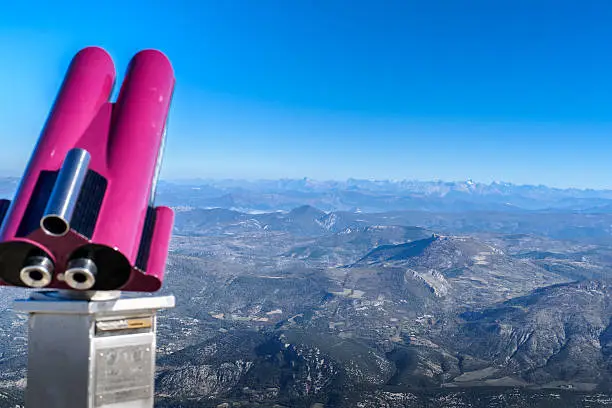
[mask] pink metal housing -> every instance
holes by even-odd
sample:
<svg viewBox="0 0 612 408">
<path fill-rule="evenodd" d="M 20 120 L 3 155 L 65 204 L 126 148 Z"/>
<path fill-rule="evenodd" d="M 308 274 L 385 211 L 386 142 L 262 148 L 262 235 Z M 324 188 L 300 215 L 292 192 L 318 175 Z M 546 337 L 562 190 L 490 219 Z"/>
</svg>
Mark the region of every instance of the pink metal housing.
<svg viewBox="0 0 612 408">
<path fill-rule="evenodd" d="M 54 276 L 49 288 L 70 289 L 60 278 L 68 260 L 78 252 L 96 253 L 102 263 L 101 273 L 111 276 L 97 290 L 157 291 L 162 285 L 174 215 L 171 209 L 165 207 L 149 208 L 152 187 L 175 82 L 172 66 L 165 55 L 155 50 L 144 50 L 135 55 L 130 63 L 116 103 L 108 102 L 116 79 L 112 58 L 101 48 L 89 47 L 80 51 L 74 58 L 13 200 L 3 220 L 0 230 L 0 268 L 14 268 L 25 253 L 36 248 L 46 254 L 55 263 Z M 58 172 L 68 151 L 74 148 L 86 149 L 91 156 L 89 169 L 105 179 L 106 187 L 91 236 L 87 237 L 73 229 L 61 237 L 48 235 L 39 227 L 22 236 L 19 231 L 32 200 L 36 199 L 36 185 L 43 172 Z M 148 210 L 154 219 L 145 270 L 137 266 L 137 260 Z M 13 279 L 4 278 L 0 284 L 23 286 Z"/>
</svg>

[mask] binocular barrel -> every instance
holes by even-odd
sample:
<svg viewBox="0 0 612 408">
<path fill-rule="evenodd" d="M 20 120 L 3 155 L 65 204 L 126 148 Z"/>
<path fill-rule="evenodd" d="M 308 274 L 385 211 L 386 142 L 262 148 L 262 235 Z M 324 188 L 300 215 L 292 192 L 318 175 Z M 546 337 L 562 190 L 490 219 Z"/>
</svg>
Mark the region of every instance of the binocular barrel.
<svg viewBox="0 0 612 408">
<path fill-rule="evenodd" d="M 88 166 L 90 159 L 90 155 L 86 150 L 77 148 L 69 150 L 59 172 L 54 186 L 40 223 L 41 227 L 46 234 L 54 236 L 63 236 L 67 234 L 70 229 L 70 223 L 88 170 Z"/>
</svg>

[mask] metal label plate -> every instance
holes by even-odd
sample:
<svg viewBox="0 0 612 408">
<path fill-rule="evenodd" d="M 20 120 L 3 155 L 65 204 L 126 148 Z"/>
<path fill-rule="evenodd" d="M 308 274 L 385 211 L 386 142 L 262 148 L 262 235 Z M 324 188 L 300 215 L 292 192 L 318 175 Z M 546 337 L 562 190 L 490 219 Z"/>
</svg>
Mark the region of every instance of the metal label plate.
<svg viewBox="0 0 612 408">
<path fill-rule="evenodd" d="M 151 329 L 153 326 L 153 317 L 143 317 L 139 318 L 131 318 L 112 320 L 104 320 L 96 322 L 96 332 L 104 332 L 117 331 L 139 329 Z"/>
<path fill-rule="evenodd" d="M 95 406 L 99 406 L 149 398 L 153 398 L 153 380 L 154 370 L 152 345 L 148 344 L 123 346 L 101 348 L 96 351 L 95 364 Z"/>
</svg>

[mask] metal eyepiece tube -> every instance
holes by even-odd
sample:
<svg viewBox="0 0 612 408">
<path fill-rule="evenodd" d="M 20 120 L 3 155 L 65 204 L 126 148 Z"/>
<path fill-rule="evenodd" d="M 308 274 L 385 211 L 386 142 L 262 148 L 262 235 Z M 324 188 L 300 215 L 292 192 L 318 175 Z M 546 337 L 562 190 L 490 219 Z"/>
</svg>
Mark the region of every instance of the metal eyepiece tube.
<svg viewBox="0 0 612 408">
<path fill-rule="evenodd" d="M 50 284 L 52 280 L 54 267 L 53 263 L 47 256 L 31 256 L 26 259 L 23 267 L 20 272 L 20 279 L 26 286 L 34 288 L 43 288 Z"/>
<path fill-rule="evenodd" d="M 75 148 L 68 151 L 58 175 L 54 186 L 40 223 L 41 228 L 46 234 L 54 236 L 63 236 L 69 232 L 71 219 L 88 170 L 89 161 L 91 156 L 85 149 Z"/>
<path fill-rule="evenodd" d="M 95 263 L 91 259 L 85 258 L 77 258 L 70 261 L 64 274 L 64 280 L 67 285 L 76 290 L 86 290 L 90 289 L 94 286 L 96 281 L 97 267 Z"/>
</svg>

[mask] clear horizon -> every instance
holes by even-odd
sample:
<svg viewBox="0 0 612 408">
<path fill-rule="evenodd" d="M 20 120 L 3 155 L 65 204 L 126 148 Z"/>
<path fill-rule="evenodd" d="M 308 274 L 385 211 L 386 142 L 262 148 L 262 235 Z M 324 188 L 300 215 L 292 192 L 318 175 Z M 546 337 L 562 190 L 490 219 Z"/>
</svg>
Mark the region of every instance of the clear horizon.
<svg viewBox="0 0 612 408">
<path fill-rule="evenodd" d="M 502 180 L 495 180 L 491 182 L 484 182 L 472 179 L 456 180 L 428 179 L 430 180 L 414 179 L 365 179 L 352 177 L 341 179 L 317 179 L 308 177 L 294 178 L 224 178 L 196 177 L 188 178 L 160 178 L 160 182 L 179 183 L 206 181 L 220 182 L 224 181 L 245 182 L 262 182 L 290 180 L 290 181 L 305 180 L 322 183 L 345 182 L 350 180 L 374 182 L 384 182 L 399 183 L 404 182 L 427 183 L 467 183 L 471 181 L 476 184 L 481 184 L 490 186 L 497 183 L 501 185 L 505 184 L 520 187 L 544 187 L 554 189 L 570 190 L 568 189 L 603 191 L 612 191 L 612 189 L 601 188 L 559 187 L 543 184 L 518 184 Z"/>
<path fill-rule="evenodd" d="M 612 191 L 612 188 L 571 187 L 561 187 L 538 183 L 534 183 L 520 184 L 502 180 L 494 180 L 489 182 L 485 182 L 472 179 L 457 180 L 443 179 L 395 179 L 391 178 L 383 179 L 372 179 L 351 177 L 334 179 L 333 178 L 323 179 L 312 178 L 307 177 L 297 177 L 293 178 L 289 177 L 281 178 L 259 178 L 237 177 L 233 178 L 211 177 L 190 177 L 168 178 L 160 178 L 160 182 L 177 183 L 181 183 L 207 181 L 213 181 L 220 182 L 224 181 L 245 182 L 264 182 L 290 180 L 292 181 L 306 179 L 311 181 L 325 183 L 342 182 L 346 182 L 350 180 L 374 182 L 387 182 L 396 183 L 405 182 L 428 183 L 467 183 L 471 181 L 477 184 L 482 184 L 490 186 L 494 184 L 506 184 L 518 187 L 544 187 L 554 189 L 569 190 L 573 189 L 586 191 L 590 190 L 597 191 Z M 15 178 L 19 179 L 21 175 L 11 175 L 7 173 L 0 173 L 0 177 Z"/>
<path fill-rule="evenodd" d="M 3 148 L 0 152 L 0 172 L 21 175 L 72 56 L 83 46 L 101 45 L 113 56 L 120 79 L 131 56 L 142 48 L 158 48 L 167 54 L 175 67 L 177 83 L 168 129 L 168 140 L 162 173 L 162 179 L 195 178 L 284 178 L 341 179 L 472 180 L 485 183 L 501 180 L 519 185 L 612 189 L 612 107 L 612 55 L 607 51 L 612 32 L 612 2 L 559 3 L 551 0 L 506 2 L 472 1 L 467 7 L 438 0 L 430 2 L 390 1 L 383 6 L 342 0 L 329 4 L 323 2 L 289 3 L 278 0 L 251 1 L 184 1 L 171 6 L 160 1 L 109 2 L 102 8 L 92 2 L 76 7 L 69 2 L 7 3 L 0 18 L 0 56 L 3 60 L 0 76 Z"/>
</svg>

